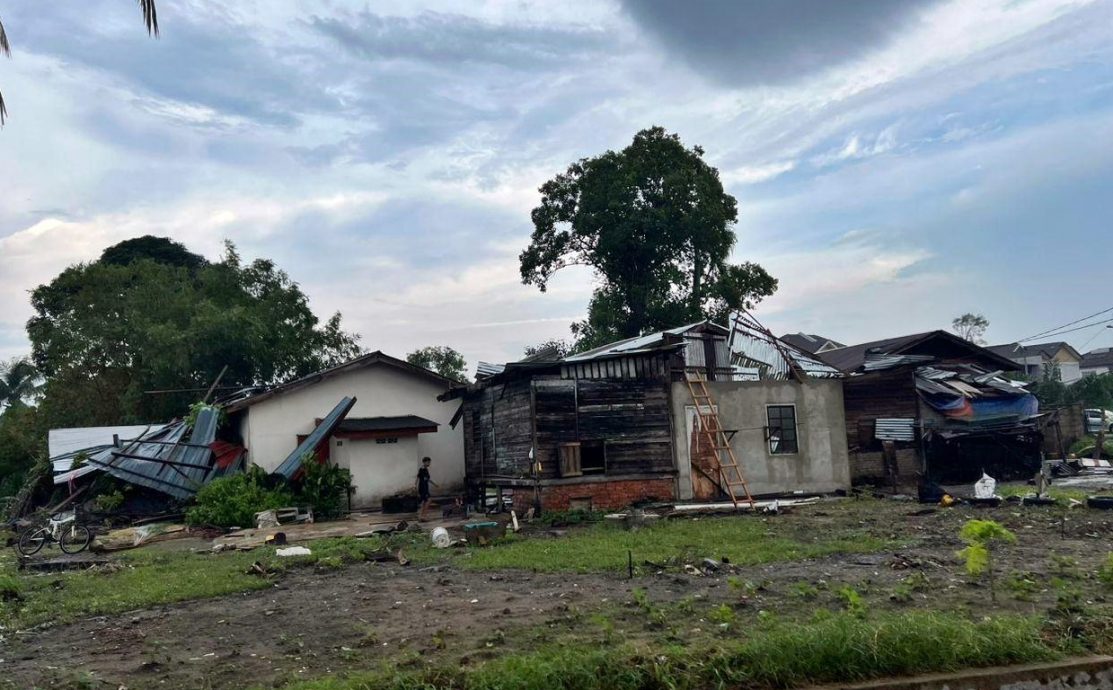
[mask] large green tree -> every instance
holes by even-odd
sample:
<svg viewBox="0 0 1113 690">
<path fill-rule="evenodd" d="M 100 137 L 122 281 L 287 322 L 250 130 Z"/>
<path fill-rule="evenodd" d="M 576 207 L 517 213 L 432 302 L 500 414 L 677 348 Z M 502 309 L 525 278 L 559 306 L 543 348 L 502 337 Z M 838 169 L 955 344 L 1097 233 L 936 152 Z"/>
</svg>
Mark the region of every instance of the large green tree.
<svg viewBox="0 0 1113 690">
<path fill-rule="evenodd" d="M 572 327 L 582 348 L 706 318 L 722 319 L 731 308 L 749 307 L 775 291 L 778 282 L 757 264 L 728 262 L 737 239 L 733 230 L 737 217 L 737 201 L 723 189 L 717 170 L 704 161 L 702 147 L 685 148 L 678 136 L 656 126 L 639 132 L 627 148 L 580 160 L 540 187 L 541 203 L 531 212 L 534 228 L 529 246 L 520 254 L 521 280 L 544 291 L 553 275 L 567 266 L 584 265 L 592 267 L 600 283 L 592 297 L 587 320 Z"/>
<path fill-rule="evenodd" d="M 463 382 L 466 378 L 466 361 L 462 354 L 453 348 L 445 346 L 427 346 L 412 352 L 406 356 L 406 362 L 436 372 L 442 376 L 457 381 Z"/>
<path fill-rule="evenodd" d="M 157 421 L 181 415 L 200 393 L 150 394 L 150 390 L 205 389 L 225 366 L 222 385 L 245 386 L 278 383 L 343 361 L 357 355 L 356 338 L 343 330 L 339 313 L 320 324 L 299 286 L 267 259 L 244 263 L 230 242 L 221 261 L 193 268 L 181 265 L 181 254 L 169 245 L 160 250 L 147 243 L 148 254 L 122 263 L 100 261 L 72 266 L 31 293 L 35 314 L 27 325 L 34 363 L 46 380 L 42 409 L 50 427 Z M 112 247 L 104 253 L 110 257 L 121 254 Z M 169 264 L 149 257 L 172 257 Z"/>
<path fill-rule="evenodd" d="M 142 13 L 145 25 L 150 35 L 157 37 L 159 32 L 155 0 L 137 0 Z M 0 22 L 0 52 L 6 56 L 11 57 L 11 49 L 8 37 L 2 22 Z M 7 115 L 6 105 L 2 93 L 0 93 L 0 126 L 4 125 Z"/>
</svg>

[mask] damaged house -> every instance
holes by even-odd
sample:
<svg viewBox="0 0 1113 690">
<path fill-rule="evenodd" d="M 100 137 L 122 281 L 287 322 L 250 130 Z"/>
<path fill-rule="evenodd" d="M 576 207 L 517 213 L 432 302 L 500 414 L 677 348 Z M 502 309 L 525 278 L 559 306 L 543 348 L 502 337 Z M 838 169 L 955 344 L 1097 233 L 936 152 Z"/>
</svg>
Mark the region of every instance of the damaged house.
<svg viewBox="0 0 1113 690">
<path fill-rule="evenodd" d="M 130 504 L 124 508 L 130 513 L 157 512 L 168 502 L 190 500 L 200 488 L 217 477 L 242 470 L 244 450 L 240 445 L 216 438 L 221 418 L 220 410 L 214 406 L 200 406 L 191 420 L 177 420 L 161 425 L 58 429 L 49 431 L 48 442 L 55 486 L 68 485 L 72 499 L 77 497 L 100 473 L 140 489 L 127 498 Z"/>
<path fill-rule="evenodd" d="M 713 409 L 753 495 L 835 491 L 850 486 L 839 375 L 835 369 L 763 332 L 753 338 L 740 319 L 731 330 L 707 321 L 625 340 L 563 358 L 547 352 L 506 365 L 481 364 L 477 383 L 441 396 L 464 401 L 457 422 L 463 429 L 467 484 L 475 497 L 492 488 L 511 493 L 519 509 L 538 501 L 547 509 L 613 509 L 641 501 L 722 500 L 731 494 L 718 469 L 726 455 L 713 448 L 699 428 L 708 418 L 698 413 L 689 379 L 705 379 Z"/>
<path fill-rule="evenodd" d="M 916 484 L 924 477 L 936 482 L 966 482 L 976 480 L 984 471 L 999 479 L 1028 478 L 1040 469 L 1043 428 L 1035 397 L 1006 375 L 1021 368 L 1016 362 L 945 331 L 932 331 L 825 351 L 817 355 L 847 375 L 843 382 L 847 434 L 854 482 L 895 486 Z"/>
<path fill-rule="evenodd" d="M 244 441 L 248 461 L 270 473 L 293 477 L 306 453 L 314 453 L 318 460 L 349 469 L 354 487 L 352 506 L 358 508 L 379 508 L 384 498 L 412 490 L 422 456 L 432 458 L 431 473 L 439 494 L 457 492 L 463 487 L 464 465 L 462 431 L 449 425 L 460 404 L 439 401 L 437 396 L 460 384 L 431 371 L 376 351 L 345 363 L 269 389 L 225 401 L 224 410 Z"/>
</svg>

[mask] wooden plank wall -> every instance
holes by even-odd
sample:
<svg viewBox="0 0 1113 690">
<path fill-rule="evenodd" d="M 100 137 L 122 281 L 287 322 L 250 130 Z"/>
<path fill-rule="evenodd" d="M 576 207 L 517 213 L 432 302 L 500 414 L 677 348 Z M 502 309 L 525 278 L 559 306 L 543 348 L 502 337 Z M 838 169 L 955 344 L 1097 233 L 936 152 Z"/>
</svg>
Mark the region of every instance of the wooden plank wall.
<svg viewBox="0 0 1113 690">
<path fill-rule="evenodd" d="M 860 446 L 860 429 L 872 428 L 872 421 L 879 417 L 918 418 L 918 398 L 915 388 L 913 370 L 907 366 L 895 369 L 848 377 L 843 380 L 845 413 L 849 448 L 853 449 Z"/>
<path fill-rule="evenodd" d="M 673 471 L 669 400 L 669 361 L 667 355 L 654 357 L 631 357 L 564 367 L 560 374 L 536 375 L 490 386 L 465 399 L 463 415 L 467 477 L 473 481 L 493 476 L 526 478 L 530 476 L 529 451 L 536 435 L 536 458 L 542 465 L 542 478 L 558 478 L 560 443 L 604 441 L 606 449 L 608 475 L 668 472 Z"/>
</svg>

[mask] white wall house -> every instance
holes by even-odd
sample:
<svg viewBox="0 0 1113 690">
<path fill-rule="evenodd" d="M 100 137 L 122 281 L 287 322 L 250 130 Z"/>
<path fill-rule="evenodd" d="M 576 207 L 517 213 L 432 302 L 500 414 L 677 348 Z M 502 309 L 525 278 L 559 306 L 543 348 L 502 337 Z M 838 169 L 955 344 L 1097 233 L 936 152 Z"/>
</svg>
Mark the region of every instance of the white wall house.
<svg viewBox="0 0 1113 690">
<path fill-rule="evenodd" d="M 1038 378 L 1044 376 L 1047 371 L 1057 372 L 1058 379 L 1065 384 L 1071 384 L 1081 379 L 1084 374 L 1081 367 L 1083 356 L 1067 342 L 1057 341 L 1031 345 L 1012 344 L 993 346 L 988 348 L 996 354 L 1003 356 L 1024 367 L 1024 371 L 1027 375 Z"/>
<path fill-rule="evenodd" d="M 350 469 L 355 487 L 353 508 L 378 508 L 383 498 L 412 489 L 422 456 L 432 458 L 431 477 L 439 486 L 433 488 L 434 496 L 462 492 L 464 473 L 463 429 L 450 424 L 461 403 L 457 401 L 440 402 L 436 398 L 456 383 L 435 373 L 376 351 L 344 364 L 229 404 L 225 411 L 237 418 L 249 461 L 272 473 L 331 410 L 346 396 L 357 400 L 345 419 L 333 433 L 321 455 L 328 454 L 328 462 Z"/>
<path fill-rule="evenodd" d="M 1082 359 L 1080 369 L 1083 376 L 1088 375 L 1098 375 L 1107 374 L 1113 371 L 1113 348 L 1106 347 L 1093 350 L 1085 354 Z"/>
</svg>

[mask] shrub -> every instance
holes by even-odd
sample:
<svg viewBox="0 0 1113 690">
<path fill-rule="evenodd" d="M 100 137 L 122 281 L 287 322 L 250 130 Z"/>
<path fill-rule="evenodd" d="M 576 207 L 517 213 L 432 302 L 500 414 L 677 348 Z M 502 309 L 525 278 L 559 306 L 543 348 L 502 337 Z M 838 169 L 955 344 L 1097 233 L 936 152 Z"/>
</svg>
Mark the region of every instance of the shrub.
<svg viewBox="0 0 1113 690">
<path fill-rule="evenodd" d="M 347 511 L 349 493 L 351 485 L 351 475 L 348 469 L 318 462 L 310 455 L 303 460 L 303 473 L 296 496 L 299 504 L 309 505 L 313 508 L 315 517 L 327 519 L 339 517 Z"/>
<path fill-rule="evenodd" d="M 296 504 L 294 495 L 285 487 L 268 488 L 266 475 L 259 467 L 252 467 L 248 472 L 216 479 L 206 485 L 197 493 L 195 505 L 186 514 L 187 523 L 194 525 L 211 525 L 223 527 L 249 527 L 255 524 L 254 513 Z"/>
<path fill-rule="evenodd" d="M 112 513 L 121 507 L 125 501 L 123 493 L 117 489 L 109 493 L 105 493 L 98 495 L 94 502 L 95 509 L 99 512 L 106 513 Z"/>
<path fill-rule="evenodd" d="M 865 601 L 859 592 L 852 587 L 848 586 L 844 586 L 838 590 L 837 594 L 840 599 L 842 599 L 848 613 L 854 617 L 864 619 L 868 610 Z"/>
<path fill-rule="evenodd" d="M 964 559 L 968 573 L 973 576 L 986 575 L 990 586 L 991 600 L 995 602 L 995 583 L 992 553 L 993 544 L 1000 542 L 1011 543 L 1016 541 L 1015 535 L 997 522 L 990 520 L 968 520 L 960 531 L 960 537 L 969 545 L 957 554 Z"/>
</svg>

